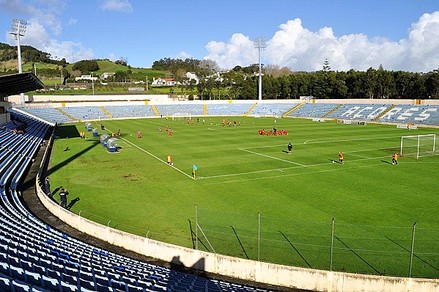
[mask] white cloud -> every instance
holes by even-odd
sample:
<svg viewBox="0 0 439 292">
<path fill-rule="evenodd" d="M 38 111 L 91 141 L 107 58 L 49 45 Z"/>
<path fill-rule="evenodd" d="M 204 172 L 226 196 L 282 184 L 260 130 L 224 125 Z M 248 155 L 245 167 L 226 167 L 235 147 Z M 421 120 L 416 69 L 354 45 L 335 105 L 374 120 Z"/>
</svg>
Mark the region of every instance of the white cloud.
<svg viewBox="0 0 439 292">
<path fill-rule="evenodd" d="M 32 19 L 28 25 L 25 35 L 21 39 L 21 44 L 29 45 L 48 53 L 54 58 L 60 59 L 65 58 L 69 62 L 73 62 L 84 59 L 92 59 L 94 54 L 92 50 L 83 46 L 82 44 L 69 41 L 59 41 L 52 38 L 42 23 L 35 19 Z M 9 43 L 15 45 L 16 41 L 12 35 L 6 33 L 6 38 Z"/>
<path fill-rule="evenodd" d="M 180 52 L 177 56 L 176 54 L 175 58 L 183 60 L 192 58 L 192 56 L 188 53 L 184 51 Z"/>
<path fill-rule="evenodd" d="M 68 22 L 67 23 L 68 26 L 76 25 L 78 21 L 78 19 L 76 18 L 69 18 Z"/>
<path fill-rule="evenodd" d="M 68 62 L 72 62 L 80 60 L 93 58 L 93 51 L 79 43 L 68 41 L 61 41 L 55 38 L 62 35 L 63 25 L 61 21 L 63 12 L 66 8 L 66 2 L 59 0 L 40 0 L 36 1 L 8 0 L 9 1 L 0 0 L 0 8 L 15 14 L 18 13 L 28 16 L 28 24 L 25 36 L 21 38 L 22 45 L 29 45 L 48 53 L 54 58 L 56 57 L 60 59 L 65 58 Z M 9 44 L 15 45 L 15 39 L 7 31 L 6 39 Z M 76 25 L 77 19 L 70 17 L 64 25 Z"/>
<path fill-rule="evenodd" d="M 246 65 L 253 64 L 258 62 L 258 53 L 254 46 L 254 42 L 246 36 L 239 33 L 233 34 L 228 43 L 212 41 L 207 44 L 206 47 L 210 54 L 203 58 L 211 60 L 216 62 L 220 68 L 231 68 L 237 65 Z"/>
<path fill-rule="evenodd" d="M 439 11 L 422 15 L 418 21 L 412 25 L 408 32 L 407 37 L 396 42 L 383 38 L 370 39 L 366 34 L 351 34 L 337 37 L 331 27 L 324 27 L 314 32 L 304 27 L 300 19 L 290 20 L 280 25 L 279 29 L 267 42 L 267 46 L 263 53 L 263 63 L 289 67 L 295 71 L 313 71 L 322 69 L 324 59 L 328 59 L 333 70 L 347 70 L 351 69 L 366 70 L 370 67 L 376 68 L 380 65 L 389 70 L 402 70 L 427 72 L 439 68 Z M 209 54 L 204 58 L 214 60 L 221 68 L 231 68 L 237 65 L 247 66 L 258 62 L 257 50 L 249 37 L 236 32 L 227 43 L 214 41 L 209 42 L 206 46 Z"/>
<path fill-rule="evenodd" d="M 102 10 L 110 11 L 125 12 L 131 12 L 133 9 L 129 1 L 127 0 L 103 0 L 100 6 Z"/>
</svg>

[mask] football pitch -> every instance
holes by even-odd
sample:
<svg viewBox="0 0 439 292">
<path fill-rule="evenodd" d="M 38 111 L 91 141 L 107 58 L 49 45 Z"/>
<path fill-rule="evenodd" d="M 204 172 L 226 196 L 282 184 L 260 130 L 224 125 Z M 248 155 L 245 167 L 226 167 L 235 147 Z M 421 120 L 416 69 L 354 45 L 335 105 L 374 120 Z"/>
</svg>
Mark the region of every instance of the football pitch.
<svg viewBox="0 0 439 292">
<path fill-rule="evenodd" d="M 86 130 L 84 124 L 62 125 L 58 129 L 50 165 L 51 190 L 64 186 L 69 190 L 69 201 L 78 198 L 71 211 L 102 224 L 142 236 L 183 246 L 249 259 L 317 269 L 330 269 L 332 260 L 332 270 L 371 274 L 408 276 L 412 252 L 412 277 L 439 277 L 439 188 L 439 152 L 416 159 L 412 157 L 399 157 L 397 166 L 391 163 L 392 153 L 400 151 L 400 136 L 439 133 L 437 128 L 421 128 L 414 130 L 399 129 L 394 125 L 349 125 L 332 122 L 321 123 L 303 119 L 288 119 L 208 116 L 191 119 L 136 119 L 93 122 L 100 134 L 120 131 L 118 153 L 109 153 L 100 144 L 99 137 L 95 138 L 88 131 L 86 139 L 79 139 L 79 132 Z M 288 130 L 288 135 L 259 135 L 258 130 L 270 131 L 274 128 Z M 338 151 L 344 152 L 344 164 L 338 163 Z M 173 166 L 167 164 L 167 155 L 172 155 Z M 288 154 L 287 143 L 292 143 L 294 149 Z M 136 136 L 139 129 L 143 135 L 140 139 Z M 172 136 L 166 131 L 167 127 L 172 128 Z M 106 127 L 105 132 L 100 129 L 101 123 Z M 231 125 L 222 125 L 228 119 Z M 192 172 L 196 165 L 195 178 Z"/>
</svg>

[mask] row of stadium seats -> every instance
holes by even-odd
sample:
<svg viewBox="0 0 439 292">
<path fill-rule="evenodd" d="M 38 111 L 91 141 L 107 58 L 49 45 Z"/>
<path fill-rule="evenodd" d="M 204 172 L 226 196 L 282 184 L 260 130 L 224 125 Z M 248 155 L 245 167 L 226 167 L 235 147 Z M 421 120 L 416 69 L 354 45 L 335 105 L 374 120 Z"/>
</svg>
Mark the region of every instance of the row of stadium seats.
<svg viewBox="0 0 439 292">
<path fill-rule="evenodd" d="M 431 105 L 424 106 L 402 105 L 398 105 L 392 108 L 378 120 L 382 122 L 393 123 L 411 123 L 418 124 L 435 125 L 439 125 L 439 106 L 429 106 Z"/>
<path fill-rule="evenodd" d="M 139 105 L 130 105 L 128 106 L 105 106 L 106 110 L 110 113 L 113 118 L 131 118 L 135 117 L 139 118 L 144 117 L 151 117 L 155 115 L 153 110 L 152 110 L 151 106 Z"/>
<path fill-rule="evenodd" d="M 285 113 L 293 108 L 299 104 L 297 103 L 291 102 L 293 103 L 260 103 L 256 104 L 256 105 L 251 112 L 252 117 L 253 116 L 281 116 Z"/>
<path fill-rule="evenodd" d="M 389 123 L 410 123 L 432 125 L 439 125 L 439 106 L 395 105 L 387 104 L 321 104 L 307 103 L 288 114 L 289 117 L 317 118 L 326 118 L 367 121 L 373 121 Z M 251 116 L 281 116 L 288 112 L 300 103 L 290 102 L 292 103 L 261 103 L 251 104 L 247 103 L 243 104 L 234 103 L 230 104 L 209 104 L 205 109 L 203 104 L 191 104 L 157 105 L 156 107 L 159 115 L 164 116 L 181 115 L 202 116 L 206 114 L 213 116 L 240 116 L 248 114 Z M 126 118 L 153 117 L 157 116 L 151 105 L 129 105 L 125 106 L 105 106 L 106 114 L 102 108 L 96 106 L 86 107 L 64 107 L 59 109 L 51 108 L 21 108 L 26 112 L 52 123 L 63 123 L 81 120 L 95 120 L 106 119 L 109 115 L 113 118 Z"/>
<path fill-rule="evenodd" d="M 19 187 L 26 171 L 32 163 L 50 128 L 47 124 L 26 116 L 11 112 L 14 120 L 1 127 L 0 134 L 0 291 L 169 291 L 264 291 L 266 290 L 220 280 L 209 279 L 177 271 L 128 258 L 96 247 L 71 237 L 52 228 L 30 213 L 22 203 Z M 13 132 L 17 125 L 21 125 L 24 131 L 19 133 Z"/>
<path fill-rule="evenodd" d="M 387 109 L 388 109 L 390 105 L 376 104 L 344 104 L 339 107 L 335 110 L 327 115 L 327 118 L 331 118 L 351 120 L 371 121 L 375 119 Z"/>
<path fill-rule="evenodd" d="M 338 104 L 316 104 L 308 103 L 306 104 L 290 114 L 289 116 L 295 117 L 314 118 L 320 118 L 338 106 Z"/>
<path fill-rule="evenodd" d="M 204 108 L 203 104 L 177 104 L 175 105 L 158 105 L 156 106 L 160 115 L 165 116 L 171 116 L 177 114 L 182 114 L 196 116 L 202 116 L 203 114 Z"/>
</svg>

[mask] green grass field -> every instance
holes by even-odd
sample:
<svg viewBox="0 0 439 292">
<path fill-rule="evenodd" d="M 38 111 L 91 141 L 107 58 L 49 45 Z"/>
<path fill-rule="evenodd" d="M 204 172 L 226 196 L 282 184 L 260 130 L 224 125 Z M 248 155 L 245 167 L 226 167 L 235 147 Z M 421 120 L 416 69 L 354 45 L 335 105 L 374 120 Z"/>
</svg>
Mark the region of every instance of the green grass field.
<svg viewBox="0 0 439 292">
<path fill-rule="evenodd" d="M 393 125 L 347 125 L 330 122 L 320 123 L 299 119 L 277 119 L 276 128 L 289 130 L 289 136 L 262 136 L 257 134 L 258 129 L 271 129 L 276 121 L 272 118 L 228 117 L 233 121 L 240 121 L 240 126 L 221 126 L 222 118 L 205 117 L 188 125 L 184 120 L 142 119 L 103 121 L 107 130 L 115 132 L 121 129 L 118 154 L 109 154 L 88 131 L 86 140 L 79 139 L 79 131 L 84 131 L 84 124 L 64 125 L 59 128 L 50 167 L 52 189 L 63 186 L 70 190 L 69 200 L 79 197 L 79 201 L 70 209 L 74 212 L 103 224 L 143 236 L 188 247 L 195 247 L 196 219 L 198 223 L 199 249 L 250 259 L 258 260 L 258 226 L 260 221 L 260 241 L 259 256 L 261 261 L 320 269 L 329 269 L 332 217 L 335 223 L 333 261 L 333 270 L 359 273 L 408 276 L 413 225 L 416 221 L 412 275 L 416 277 L 439 277 L 439 210 L 438 199 L 439 155 L 418 158 L 400 157 L 398 165 L 391 165 L 391 155 L 400 147 L 400 136 L 405 135 L 439 133 L 438 129 L 420 129 L 413 131 L 398 129 Z M 339 150 L 345 153 L 345 164 L 332 163 L 338 156 Z M 166 165 L 166 155 L 172 155 L 174 166 Z M 174 130 L 171 138 L 164 130 L 168 125 Z M 289 141 L 294 145 L 291 155 L 286 152 Z M 193 164 L 197 165 L 196 180 L 191 175 Z M 142 139 L 137 139 L 136 130 L 142 131 Z"/>
</svg>

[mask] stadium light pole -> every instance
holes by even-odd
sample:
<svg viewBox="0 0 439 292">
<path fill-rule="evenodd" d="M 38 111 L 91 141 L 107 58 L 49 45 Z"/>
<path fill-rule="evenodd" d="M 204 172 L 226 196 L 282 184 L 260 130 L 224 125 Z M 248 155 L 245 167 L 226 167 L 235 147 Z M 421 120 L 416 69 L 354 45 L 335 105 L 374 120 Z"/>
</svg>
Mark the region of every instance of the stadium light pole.
<svg viewBox="0 0 439 292">
<path fill-rule="evenodd" d="M 264 38 L 260 36 L 255 39 L 254 44 L 258 51 L 259 63 L 258 61 L 259 66 L 258 81 L 258 100 L 262 100 L 262 73 L 261 56 L 261 52 L 265 47 L 266 49 L 266 43 Z"/>
<path fill-rule="evenodd" d="M 20 44 L 20 37 L 24 36 L 27 26 L 27 22 L 23 20 L 15 19 L 13 19 L 12 26 L 12 32 L 9 33 L 13 35 L 14 35 L 17 42 L 17 49 L 18 65 L 18 69 L 19 73 L 22 73 L 21 49 Z M 24 93 L 20 93 L 20 102 L 23 104 L 25 102 L 24 97 Z"/>
<path fill-rule="evenodd" d="M 91 76 L 92 86 L 92 94 L 95 95 L 94 85 L 93 72 L 91 72 Z"/>
</svg>

